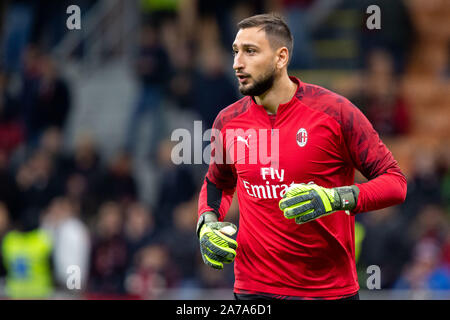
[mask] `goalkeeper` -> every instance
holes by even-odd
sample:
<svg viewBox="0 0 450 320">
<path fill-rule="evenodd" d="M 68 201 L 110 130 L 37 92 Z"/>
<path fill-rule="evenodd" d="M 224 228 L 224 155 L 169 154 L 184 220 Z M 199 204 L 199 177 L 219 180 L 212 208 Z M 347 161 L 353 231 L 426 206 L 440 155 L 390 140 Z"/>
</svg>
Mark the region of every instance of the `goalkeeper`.
<svg viewBox="0 0 450 320">
<path fill-rule="evenodd" d="M 257 15 L 243 20 L 238 25 L 238 32 L 233 44 L 234 60 L 233 66 L 243 98 L 222 110 L 212 126 L 219 134 L 212 137 L 212 159 L 200 193 L 197 230 L 203 261 L 212 268 L 221 269 L 233 261 L 235 274 L 234 293 L 236 299 L 357 299 L 359 290 L 355 262 L 355 214 L 376 210 L 402 203 L 406 195 L 406 180 L 394 158 L 360 110 L 344 97 L 318 86 L 302 82 L 297 78 L 288 75 L 287 68 L 294 43 L 288 27 L 280 17 L 273 15 Z M 239 203 L 239 230 L 235 241 L 232 236 L 238 229 L 224 220 L 235 192 Z M 355 170 L 359 170 L 369 181 L 359 184 L 354 182 Z M 260 147 L 270 151 L 270 163 L 261 158 Z"/>
</svg>

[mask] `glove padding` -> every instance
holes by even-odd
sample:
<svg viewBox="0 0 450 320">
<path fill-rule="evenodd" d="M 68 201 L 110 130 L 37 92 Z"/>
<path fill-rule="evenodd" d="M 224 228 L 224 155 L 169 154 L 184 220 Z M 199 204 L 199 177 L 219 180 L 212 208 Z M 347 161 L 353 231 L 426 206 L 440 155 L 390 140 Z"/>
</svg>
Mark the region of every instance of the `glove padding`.
<svg viewBox="0 0 450 320">
<path fill-rule="evenodd" d="M 283 212 L 286 219 L 294 219 L 297 224 L 302 224 L 330 214 L 340 210 L 346 210 L 347 215 L 356 205 L 359 189 L 355 186 L 332 188 L 327 188 L 321 187 L 315 184 L 296 184 L 289 188 L 283 198 L 279 203 L 279 207 Z"/>
<path fill-rule="evenodd" d="M 235 225 L 229 222 L 207 222 L 209 223 L 204 223 L 200 230 L 199 234 L 200 248 L 204 263 L 209 266 L 216 269 L 223 269 L 223 265 L 224 263 L 228 264 L 234 261 L 235 255 L 236 257 L 237 242 L 220 231 L 225 227 L 232 227 L 235 233 L 237 229 Z"/>
</svg>

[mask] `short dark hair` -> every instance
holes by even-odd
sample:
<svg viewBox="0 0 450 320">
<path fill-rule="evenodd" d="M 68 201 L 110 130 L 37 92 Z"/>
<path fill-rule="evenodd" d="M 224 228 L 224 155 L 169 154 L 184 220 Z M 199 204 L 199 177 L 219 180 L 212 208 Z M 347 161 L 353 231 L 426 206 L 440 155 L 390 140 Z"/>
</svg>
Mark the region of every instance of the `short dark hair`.
<svg viewBox="0 0 450 320">
<path fill-rule="evenodd" d="M 288 49 L 289 53 L 289 61 L 291 57 L 293 50 L 293 37 L 287 23 L 283 20 L 282 16 L 276 13 L 270 13 L 268 14 L 261 14 L 252 16 L 244 19 L 237 24 L 238 29 L 243 29 L 255 27 L 261 27 L 261 29 L 265 31 L 266 34 L 269 39 L 269 42 L 273 48 L 278 48 L 284 46 Z"/>
</svg>

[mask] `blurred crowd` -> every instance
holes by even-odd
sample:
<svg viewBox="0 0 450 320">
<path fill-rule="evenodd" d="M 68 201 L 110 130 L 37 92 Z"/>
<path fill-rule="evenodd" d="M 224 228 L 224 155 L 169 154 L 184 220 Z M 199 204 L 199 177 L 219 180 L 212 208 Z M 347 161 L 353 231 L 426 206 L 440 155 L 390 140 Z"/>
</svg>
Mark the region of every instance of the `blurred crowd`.
<svg viewBox="0 0 450 320">
<path fill-rule="evenodd" d="M 232 78 L 231 49 L 236 22 L 252 14 L 275 10 L 284 14 L 294 33 L 295 47 L 291 68 L 300 71 L 321 68 L 315 58 L 312 41 L 316 35 L 309 18 L 320 0 L 216 1 L 162 1 L 143 0 L 138 2 L 141 13 L 138 45 L 132 68 L 140 86 L 135 104 L 129 106 L 131 114 L 122 149 L 110 158 L 102 158 L 96 138 L 90 134 L 79 135 L 73 148 L 66 146 L 64 137 L 74 104 L 70 81 L 61 75 L 59 62 L 51 56 L 51 50 L 63 35 L 55 24 L 65 18 L 64 1 L 36 1 L 37 6 L 25 1 L 8 1 L 2 4 L 0 86 L 0 217 L 1 257 L 4 295 L 12 297 L 50 297 L 56 292 L 91 298 L 112 298 L 123 297 L 149 299 L 162 297 L 170 289 L 177 289 L 178 298 L 186 298 L 186 290 L 198 288 L 209 289 L 232 288 L 234 272 L 230 266 L 221 272 L 205 267 L 200 256 L 195 231 L 197 216 L 197 195 L 207 166 L 174 165 L 171 159 L 170 131 L 180 123 L 202 120 L 203 129 L 211 128 L 217 112 L 241 97 Z M 381 288 L 450 290 L 450 146 L 448 140 L 434 152 L 416 150 L 408 176 L 408 195 L 405 204 L 376 212 L 362 214 L 357 217 L 358 236 L 361 240 L 358 257 L 361 287 L 365 289 L 366 267 L 378 264 L 382 273 Z M 416 21 L 411 9 L 400 0 L 387 8 L 386 1 L 378 0 L 366 4 L 378 4 L 386 9 L 386 28 L 379 32 L 368 32 L 361 17 L 358 63 L 364 81 L 342 82 L 333 89 L 350 98 L 366 114 L 384 141 L 413 135 L 413 108 L 401 84 L 411 58 L 410 48 L 417 34 L 412 31 Z M 144 159 L 152 163 L 157 178 L 153 190 L 141 190 L 134 167 L 139 127 L 147 127 L 148 141 Z M 68 290 L 68 266 L 78 266 L 81 272 L 81 290 Z M 444 62 L 434 77 L 448 82 L 448 61 Z M 238 206 L 234 201 L 226 219 L 238 223 Z M 366 1 L 343 1 L 347 7 L 363 10 Z M 37 278 L 21 288 L 17 283 L 27 275 Z M 94 0 L 81 2 L 86 9 L 95 4 Z M 144 193 L 151 193 L 150 202 L 142 198 Z M 415 0 L 415 6 L 426 5 L 423 1 Z M 31 268 L 31 260 L 40 266 Z"/>
</svg>

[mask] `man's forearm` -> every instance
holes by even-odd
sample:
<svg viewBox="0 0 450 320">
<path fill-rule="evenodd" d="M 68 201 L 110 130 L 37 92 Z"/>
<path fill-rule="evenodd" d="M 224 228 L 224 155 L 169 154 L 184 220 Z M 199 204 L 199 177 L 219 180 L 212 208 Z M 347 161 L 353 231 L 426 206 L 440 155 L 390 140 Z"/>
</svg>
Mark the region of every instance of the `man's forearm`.
<svg viewBox="0 0 450 320">
<path fill-rule="evenodd" d="M 201 189 L 199 198 L 198 207 L 198 216 L 200 217 L 203 213 L 208 212 L 212 212 L 216 213 L 218 220 L 222 221 L 224 218 L 231 205 L 235 189 L 221 189 L 206 177 L 203 185 Z"/>
<path fill-rule="evenodd" d="M 378 210 L 391 206 L 400 204 L 405 201 L 407 190 L 407 182 L 405 176 L 399 172 L 387 172 L 365 183 L 360 184 L 356 184 L 359 189 L 358 201 L 355 209 L 351 211 L 354 214 L 364 212 Z"/>
</svg>

